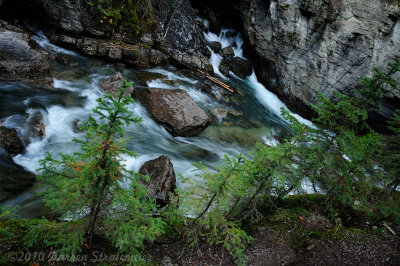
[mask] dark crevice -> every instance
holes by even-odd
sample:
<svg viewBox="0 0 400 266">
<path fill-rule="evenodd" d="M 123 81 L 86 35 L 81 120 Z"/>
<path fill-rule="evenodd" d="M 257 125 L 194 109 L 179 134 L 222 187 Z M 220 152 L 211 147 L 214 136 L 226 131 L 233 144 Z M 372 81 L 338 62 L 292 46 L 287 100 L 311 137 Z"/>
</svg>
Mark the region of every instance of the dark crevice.
<svg viewBox="0 0 400 266">
<path fill-rule="evenodd" d="M 210 24 L 210 30 L 213 32 L 218 34 L 221 28 L 221 27 L 228 28 L 233 28 L 239 31 L 243 31 L 244 27 L 241 17 L 241 0 L 217 0 L 219 1 L 211 0 L 205 0 L 201 1 L 197 0 L 190 0 L 191 4 L 195 9 L 199 10 L 201 16 L 209 20 Z"/>
<path fill-rule="evenodd" d="M 41 28 L 47 27 L 51 27 L 52 24 L 45 10 L 38 1 L 33 1 L 11 0 L 5 0 L 5 2 L 1 5 L 0 10 L 0 17 L 5 20 L 13 23 L 18 22 L 29 22 L 29 25 L 40 25 Z"/>
</svg>

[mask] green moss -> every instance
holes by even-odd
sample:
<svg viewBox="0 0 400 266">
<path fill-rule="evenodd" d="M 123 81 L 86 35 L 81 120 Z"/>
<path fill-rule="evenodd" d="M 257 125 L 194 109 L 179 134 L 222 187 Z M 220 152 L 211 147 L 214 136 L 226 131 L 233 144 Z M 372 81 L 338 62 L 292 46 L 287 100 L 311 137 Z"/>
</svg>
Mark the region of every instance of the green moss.
<svg viewBox="0 0 400 266">
<path fill-rule="evenodd" d="M 300 208 L 295 208 L 293 209 L 288 209 L 278 210 L 273 214 L 268 219 L 272 229 L 275 234 L 284 238 L 288 242 L 289 246 L 297 252 L 302 252 L 306 248 L 308 243 L 310 239 L 308 230 L 304 226 L 303 222 L 304 220 L 304 216 L 311 215 L 307 210 Z"/>
<path fill-rule="evenodd" d="M 283 206 L 290 209 L 300 207 L 308 209 L 313 207 L 320 206 L 325 202 L 326 198 L 324 195 L 318 194 L 309 194 L 305 195 L 292 195 L 287 197 L 283 199 Z"/>
</svg>

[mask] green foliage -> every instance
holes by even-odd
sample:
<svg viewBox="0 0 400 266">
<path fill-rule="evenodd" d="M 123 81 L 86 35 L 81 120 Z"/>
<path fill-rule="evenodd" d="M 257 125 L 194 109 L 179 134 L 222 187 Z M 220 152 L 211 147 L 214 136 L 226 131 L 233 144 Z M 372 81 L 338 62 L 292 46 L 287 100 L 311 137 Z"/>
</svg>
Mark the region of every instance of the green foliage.
<svg viewBox="0 0 400 266">
<path fill-rule="evenodd" d="M 185 229 L 185 237 L 189 243 L 188 247 L 191 248 L 197 245 L 201 240 L 205 240 L 209 245 L 220 245 L 226 249 L 233 257 L 238 265 L 245 264 L 246 257 L 243 252 L 247 243 L 251 242 L 252 238 L 240 227 L 240 221 L 232 218 L 233 211 L 240 199 L 244 198 L 250 186 L 251 181 L 244 177 L 247 175 L 244 171 L 244 158 L 240 156 L 233 158 L 227 156 L 225 159 L 225 164 L 220 166 L 215 173 L 211 173 L 202 163 L 194 164 L 201 173 L 197 175 L 205 181 L 202 187 L 196 186 L 192 186 L 179 194 L 179 199 L 185 203 L 181 205 L 181 210 L 189 210 L 191 215 L 196 215 L 195 219 L 190 220 Z M 199 190 L 204 192 L 199 195 Z"/>
<path fill-rule="evenodd" d="M 374 73 L 372 78 L 368 77 L 364 77 L 360 80 L 363 86 L 360 91 L 362 98 L 361 100 L 366 104 L 374 106 L 380 108 L 380 103 L 384 96 L 388 94 L 393 92 L 398 91 L 398 87 L 396 79 L 392 76 L 397 72 L 400 72 L 400 58 L 395 62 L 388 62 L 388 69 L 385 73 L 377 68 L 374 68 Z"/>
<path fill-rule="evenodd" d="M 17 217 L 14 213 L 14 212 L 16 209 L 17 208 L 12 209 L 8 209 L 10 208 L 4 206 L 0 208 L 0 224 L 2 220 L 3 221 L 4 221 L 17 218 Z M 10 238 L 14 236 L 12 231 L 7 227 L 2 227 L 4 226 L 0 227 L 0 239 L 3 241 Z"/>
<path fill-rule="evenodd" d="M 87 0 L 86 3 L 98 13 L 99 22 L 111 26 L 115 29 L 120 29 L 127 32 L 129 36 L 132 34 L 138 35 L 142 32 L 146 32 L 150 30 L 154 23 L 153 18 L 153 13 L 151 0 Z"/>
<path fill-rule="evenodd" d="M 210 244 L 223 245 L 232 255 L 238 264 L 244 264 L 246 258 L 243 252 L 246 245 L 251 239 L 242 228 L 241 222 L 256 222 L 266 217 L 265 213 L 259 212 L 271 210 L 281 204 L 288 204 L 297 200 L 284 198 L 289 192 L 300 189 L 304 183 L 311 183 L 315 191 L 323 191 L 326 195 L 317 199 L 319 204 L 324 203 L 329 216 L 333 219 L 340 218 L 346 223 L 353 225 L 368 219 L 373 223 L 392 218 L 400 222 L 400 196 L 397 189 L 400 184 L 400 111 L 388 125 L 395 135 L 379 135 L 367 123 L 369 109 L 377 106 L 385 96 L 397 88 L 396 80 L 391 76 L 400 70 L 400 60 L 390 64 L 386 73 L 376 69 L 372 78 L 362 78 L 363 88 L 353 92 L 355 96 L 337 95 L 339 101 L 333 102 L 319 93 L 319 104 L 311 106 L 318 116 L 313 120 L 316 127 L 310 127 L 301 123 L 288 112 L 282 109 L 282 113 L 285 119 L 290 122 L 294 135 L 283 143 L 273 147 L 258 145 L 251 159 L 240 157 L 225 157 L 225 164 L 219 167 L 215 173 L 211 173 L 202 163 L 196 165 L 201 172 L 199 176 L 203 181 L 202 186 L 193 186 L 188 190 L 180 193 L 180 197 L 188 205 L 182 208 L 191 210 L 191 214 L 196 216 L 186 228 L 186 236 L 191 242 L 190 247 L 196 246 L 202 238 Z M 293 246 L 299 247 L 308 240 L 308 233 L 300 228 L 290 235 Z M 270 201 L 270 207 L 265 207 L 267 197 Z M 297 221 L 299 215 L 295 213 L 292 220 Z M 288 217 L 287 213 L 281 217 Z"/>
<path fill-rule="evenodd" d="M 147 197 L 147 191 L 140 182 L 147 177 L 127 170 L 121 162 L 123 153 L 135 157 L 134 152 L 126 149 L 125 144 L 127 140 L 123 138 L 125 131 L 124 126 L 133 123 L 138 123 L 142 120 L 131 115 L 127 107 L 133 101 L 131 97 L 123 97 L 125 89 L 133 84 L 125 82 L 116 100 L 109 94 L 97 100 L 98 105 L 93 111 L 94 116 L 90 115 L 88 119 L 81 128 L 87 132 L 83 140 L 73 139 L 81 145 L 81 152 L 70 154 L 60 154 L 58 159 L 49 154 L 40 161 L 41 166 L 39 179 L 46 188 L 44 203 L 61 216 L 62 223 L 51 223 L 44 221 L 31 227 L 26 239 L 28 246 L 34 245 L 36 241 L 42 240 L 46 245 L 59 248 L 60 252 L 70 255 L 74 255 L 80 252 L 84 243 L 91 243 L 95 236 L 106 237 L 122 252 L 134 255 L 139 255 L 144 242 L 153 240 L 162 233 L 163 223 L 159 218 L 153 218 L 153 212 L 156 208 L 155 199 Z M 129 189 L 124 189 L 121 183 L 130 184 Z"/>
<path fill-rule="evenodd" d="M 380 135 L 372 130 L 367 123 L 369 108 L 377 106 L 386 94 L 391 93 L 397 86 L 392 75 L 400 70 L 400 60 L 395 63 L 390 63 L 386 73 L 376 69 L 373 78 L 363 78 L 362 82 L 364 86 L 354 93 L 357 97 L 346 96 L 338 93 L 338 101 L 334 102 L 319 94 L 319 104 L 312 107 L 318 115 L 314 122 L 317 128 L 311 128 L 301 124 L 287 112 L 282 110 L 284 116 L 290 121 L 295 132 L 295 136 L 288 142 L 276 148 L 290 154 L 289 161 L 285 160 L 284 166 L 292 170 L 292 179 L 285 177 L 293 187 L 298 187 L 301 181 L 310 181 L 324 190 L 328 198 L 327 205 L 332 219 L 350 212 L 366 215 L 373 221 L 391 217 L 396 219 L 400 218 L 399 202 L 396 198 L 399 176 L 399 135 L 391 136 Z M 397 133 L 399 119 L 396 115 L 394 120 L 390 122 L 392 130 Z M 295 170 L 286 164 L 290 162 L 295 165 Z M 281 156 L 279 160 L 288 159 Z M 299 180 L 293 180 L 295 176 Z"/>
</svg>

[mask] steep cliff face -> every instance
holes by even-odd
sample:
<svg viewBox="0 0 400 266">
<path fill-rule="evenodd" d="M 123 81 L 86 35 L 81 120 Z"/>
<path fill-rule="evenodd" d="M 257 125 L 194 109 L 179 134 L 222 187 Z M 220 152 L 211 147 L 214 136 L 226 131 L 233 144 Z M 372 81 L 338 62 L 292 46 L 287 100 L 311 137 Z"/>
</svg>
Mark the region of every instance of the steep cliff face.
<svg viewBox="0 0 400 266">
<path fill-rule="evenodd" d="M 316 102 L 316 92 L 320 91 L 329 98 L 334 98 L 336 91 L 348 93 L 359 84 L 361 76 L 370 75 L 374 66 L 383 67 L 400 56 L 400 13 L 399 2 L 395 0 L 283 0 L 276 1 L 256 0 L 241 0 L 241 9 L 245 32 L 249 43 L 255 54 L 253 58 L 258 66 L 256 70 L 259 78 L 272 90 L 280 96 L 290 106 L 303 115 L 310 116 L 306 104 Z M 394 108 L 399 108 L 399 95 L 393 95 L 384 101 L 383 115 L 390 115 Z"/>
</svg>

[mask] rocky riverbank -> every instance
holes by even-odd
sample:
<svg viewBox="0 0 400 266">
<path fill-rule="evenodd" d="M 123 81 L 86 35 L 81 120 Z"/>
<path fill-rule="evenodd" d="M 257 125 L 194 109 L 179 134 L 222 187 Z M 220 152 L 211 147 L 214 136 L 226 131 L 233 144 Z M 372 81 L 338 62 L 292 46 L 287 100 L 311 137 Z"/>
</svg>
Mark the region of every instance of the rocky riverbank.
<svg viewBox="0 0 400 266">
<path fill-rule="evenodd" d="M 272 210 L 263 210 L 267 214 L 257 223 L 246 223 L 245 231 L 254 238 L 252 243 L 247 246 L 245 253 L 248 265 L 348 265 L 364 265 L 368 264 L 379 265 L 397 265 L 400 259 L 398 236 L 400 229 L 397 225 L 391 223 L 378 226 L 370 226 L 363 223 L 351 226 L 334 223 L 324 215 L 323 195 L 310 195 L 308 196 L 291 196 L 285 199 Z M 150 265 L 235 265 L 233 260 L 223 247 L 217 246 L 210 247 L 208 243 L 200 240 L 192 250 L 187 248 L 188 244 L 183 238 L 179 228 L 170 228 L 164 236 L 153 243 L 149 243 L 142 255 Z M 17 253 L 21 258 L 20 263 L 51 263 L 55 265 L 65 265 L 65 262 L 59 262 L 55 261 L 57 253 L 42 246 L 38 246 L 28 249 L 23 244 L 24 233 L 29 225 L 37 223 L 37 220 L 22 221 L 18 220 L 0 221 L 0 229 L 7 231 L 11 237 L 0 243 L 0 264 L 5 265 L 15 265 L 14 257 L 9 256 Z M 97 241 L 88 249 L 84 249 L 81 256 L 83 262 L 89 265 L 95 265 L 99 263 L 101 253 L 108 263 L 119 265 L 126 264 L 125 256 L 117 251 L 110 242 L 102 239 Z M 159 159 L 149 162 L 155 164 L 157 160 L 160 165 L 168 165 L 168 160 Z M 28 255 L 41 254 L 36 260 Z M 167 166 L 165 173 L 172 173 Z M 271 203 L 271 199 L 267 199 L 267 206 Z M 20 255 L 28 254 L 26 258 Z"/>
<path fill-rule="evenodd" d="M 158 0 L 148 1 L 149 14 L 145 14 L 140 18 L 136 18 L 138 14 L 126 15 L 122 17 L 110 15 L 106 20 L 98 11 L 85 0 L 71 1 L 72 0 L 59 1 L 43 0 L 39 1 L 23 0 L 5 1 L 2 5 L 1 15 L 10 18 L 16 18 L 22 21 L 26 19 L 40 24 L 52 42 L 63 47 L 76 50 L 85 55 L 98 57 L 115 62 L 122 62 L 132 67 L 139 68 L 148 68 L 153 66 L 168 65 L 171 61 L 212 72 L 212 67 L 208 60 L 209 53 L 204 38 L 201 27 L 202 23 L 191 6 L 188 0 L 173 1 L 169 0 L 162 1 Z M 129 22 L 132 18 L 135 22 L 129 24 L 123 23 L 124 19 Z M 137 9 L 141 6 L 134 6 L 132 12 Z M 112 9 L 112 11 L 121 12 L 121 10 Z M 117 19 L 123 21 L 116 24 Z M 26 13 L 27 17 L 19 16 Z"/>
</svg>

